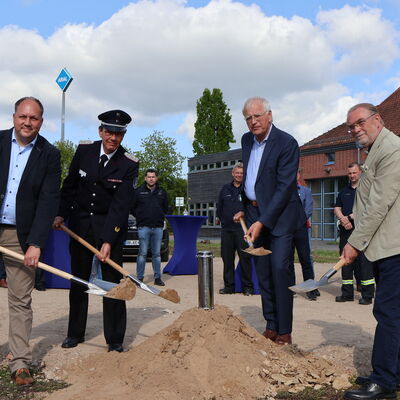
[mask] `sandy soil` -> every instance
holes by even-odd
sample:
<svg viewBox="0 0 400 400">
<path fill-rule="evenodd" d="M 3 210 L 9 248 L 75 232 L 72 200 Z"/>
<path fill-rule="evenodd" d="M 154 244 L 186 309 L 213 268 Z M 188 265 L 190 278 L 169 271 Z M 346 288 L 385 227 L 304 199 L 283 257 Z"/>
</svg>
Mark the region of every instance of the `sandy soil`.
<svg viewBox="0 0 400 400">
<path fill-rule="evenodd" d="M 167 287 L 175 289 L 181 297 L 181 303 L 176 304 L 137 289 L 136 297 L 128 303 L 128 325 L 124 345 L 126 351 L 122 354 L 108 353 L 102 330 L 101 297 L 91 296 L 85 343 L 73 349 L 62 349 L 60 345 L 65 336 L 68 318 L 68 290 L 55 289 L 33 293 L 34 322 L 31 341 L 35 363 L 45 363 L 45 372 L 48 377 L 59 377 L 73 383 L 71 387 L 51 395 L 49 399 L 91 398 L 92 389 L 103 379 L 117 380 L 115 386 L 102 394 L 102 399 L 110 399 L 116 396 L 121 400 L 130 399 L 134 392 L 136 398 L 181 399 L 234 399 L 249 398 L 250 390 L 253 396 L 272 395 L 278 386 L 295 384 L 287 377 L 299 375 L 299 370 L 309 373 L 296 381 L 297 388 L 307 384 L 334 383 L 335 378 L 340 388 L 341 374 L 362 374 L 369 371 L 371 350 L 375 325 L 371 306 L 360 306 L 357 301 L 346 303 L 335 303 L 334 297 L 340 293 L 339 281 L 324 287 L 318 300 L 311 302 L 299 294 L 295 299 L 293 340 L 297 347 L 283 350 L 260 336 L 266 326 L 261 313 L 260 296 L 219 295 L 218 290 L 222 285 L 222 261 L 217 257 L 214 261 L 214 303 L 226 307 L 218 307 L 212 312 L 198 310 L 197 276 L 164 276 Z M 7 328 L 8 324 L 7 291 L 0 288 L 0 301 L 3 306 L 0 311 L 0 355 L 4 357 L 8 352 Z M 331 266 L 327 264 L 316 264 L 316 277 L 321 276 Z M 144 283 L 152 284 L 149 262 Z M 184 380 L 197 382 L 190 391 Z M 265 391 L 266 383 L 275 385 L 273 390 Z M 124 264 L 129 271 L 134 271 L 134 264 Z M 217 382 L 211 378 L 217 374 Z M 248 382 L 247 386 L 239 386 L 244 382 Z M 175 375 L 178 370 L 180 379 Z"/>
</svg>

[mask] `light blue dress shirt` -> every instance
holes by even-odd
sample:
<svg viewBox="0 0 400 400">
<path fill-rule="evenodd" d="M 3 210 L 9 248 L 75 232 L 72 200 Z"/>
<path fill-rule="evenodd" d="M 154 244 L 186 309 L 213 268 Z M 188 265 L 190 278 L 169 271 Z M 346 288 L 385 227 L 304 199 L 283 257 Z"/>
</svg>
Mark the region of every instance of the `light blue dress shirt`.
<svg viewBox="0 0 400 400">
<path fill-rule="evenodd" d="M 266 141 L 268 140 L 270 132 L 272 128 L 272 123 L 267 135 L 264 140 L 260 144 L 254 135 L 253 145 L 251 151 L 249 160 L 246 172 L 245 189 L 245 193 L 247 198 L 252 201 L 256 201 L 255 186 L 258 172 L 262 157 L 265 147 Z"/>
<path fill-rule="evenodd" d="M 6 193 L 0 212 L 0 223 L 5 224 L 16 225 L 16 197 L 21 179 L 25 168 L 33 147 L 36 143 L 37 137 L 30 143 L 26 146 L 19 145 L 15 136 L 15 131 L 13 131 L 12 137 L 9 170 Z"/>
</svg>

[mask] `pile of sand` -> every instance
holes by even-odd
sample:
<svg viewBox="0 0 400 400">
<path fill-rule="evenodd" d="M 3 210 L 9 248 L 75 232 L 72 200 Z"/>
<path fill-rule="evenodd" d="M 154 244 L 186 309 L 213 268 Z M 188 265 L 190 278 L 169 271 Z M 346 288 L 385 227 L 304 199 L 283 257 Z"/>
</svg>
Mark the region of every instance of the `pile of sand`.
<svg viewBox="0 0 400 400">
<path fill-rule="evenodd" d="M 134 398 L 144 400 L 186 400 L 255 399 L 275 395 L 277 391 L 286 390 L 293 392 L 301 391 L 307 386 L 318 388 L 324 384 L 331 384 L 338 389 L 350 386 L 348 379 L 350 374 L 327 360 L 300 351 L 294 346 L 278 346 L 265 338 L 225 307 L 217 306 L 211 311 L 194 308 L 186 311 L 171 325 L 136 347 L 125 353 L 105 353 L 93 355 L 82 360 L 76 365 L 66 367 L 62 377 L 73 385 L 50 396 L 49 399 L 65 400 L 70 399 L 112 399 L 125 400 Z"/>
</svg>

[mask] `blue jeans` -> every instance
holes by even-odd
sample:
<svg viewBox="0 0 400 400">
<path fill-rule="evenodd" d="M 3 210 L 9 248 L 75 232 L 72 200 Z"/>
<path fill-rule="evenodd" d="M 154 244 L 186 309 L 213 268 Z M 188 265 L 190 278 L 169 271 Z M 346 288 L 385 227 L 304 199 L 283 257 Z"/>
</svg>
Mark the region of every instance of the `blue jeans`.
<svg viewBox="0 0 400 400">
<path fill-rule="evenodd" d="M 161 277 L 161 260 L 160 251 L 162 239 L 163 231 L 161 227 L 154 228 L 146 227 L 138 227 L 139 247 L 139 253 L 137 259 L 137 279 L 143 279 L 144 275 L 146 259 L 149 247 L 150 246 L 152 254 L 152 263 L 155 280 L 156 279 Z"/>
</svg>

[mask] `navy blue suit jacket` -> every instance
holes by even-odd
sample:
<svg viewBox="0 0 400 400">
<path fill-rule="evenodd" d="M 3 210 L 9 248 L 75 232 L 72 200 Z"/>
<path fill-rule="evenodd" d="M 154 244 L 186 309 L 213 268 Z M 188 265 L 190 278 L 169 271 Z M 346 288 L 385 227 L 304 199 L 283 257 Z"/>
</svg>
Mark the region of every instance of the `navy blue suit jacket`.
<svg viewBox="0 0 400 400">
<path fill-rule="evenodd" d="M 32 150 L 20 181 L 18 191 L 16 197 L 16 226 L 18 238 L 24 253 L 27 249 L 29 244 L 33 244 L 44 248 L 52 224 L 57 212 L 59 201 L 59 193 L 61 169 L 60 164 L 60 152 L 44 138 L 39 134 L 37 140 Z M 12 129 L 8 130 L 0 131 L 0 206 L 4 199 L 8 179 L 11 147 Z"/>
<path fill-rule="evenodd" d="M 255 186 L 256 199 L 260 214 L 259 220 L 267 229 L 271 233 L 276 236 L 292 233 L 305 224 L 306 217 L 298 195 L 296 178 L 299 162 L 299 148 L 297 142 L 292 136 L 285 132 L 278 129 L 273 125 L 265 146 L 259 168 Z M 244 179 L 246 179 L 246 173 L 252 147 L 253 146 L 254 136 L 251 132 L 247 132 L 242 137 L 242 155 L 244 167 Z M 246 202 L 245 195 L 243 200 Z"/>
</svg>

